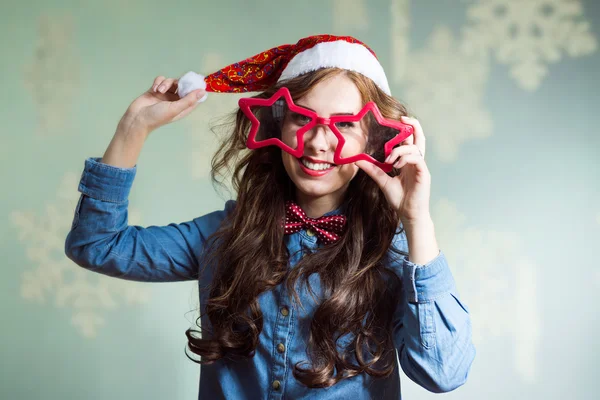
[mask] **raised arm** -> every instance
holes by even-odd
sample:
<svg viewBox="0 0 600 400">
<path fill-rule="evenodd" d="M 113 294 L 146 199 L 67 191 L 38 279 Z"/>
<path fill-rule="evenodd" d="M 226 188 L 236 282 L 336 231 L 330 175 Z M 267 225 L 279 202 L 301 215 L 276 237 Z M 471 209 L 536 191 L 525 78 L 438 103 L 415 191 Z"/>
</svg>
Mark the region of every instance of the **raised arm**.
<svg viewBox="0 0 600 400">
<path fill-rule="evenodd" d="M 77 264 L 92 271 L 120 278 L 139 281 L 158 282 L 176 281 L 197 279 L 200 258 L 207 238 L 218 229 L 227 214 L 234 206 L 234 201 L 228 202 L 224 210 L 214 212 L 184 223 L 144 227 L 128 224 L 128 196 L 136 171 L 136 167 L 124 169 L 101 163 L 98 158 L 90 158 L 85 161 L 85 166 L 79 186 L 81 195 L 75 211 L 72 227 L 65 240 L 65 254 Z"/>
<path fill-rule="evenodd" d="M 65 241 L 65 254 L 80 266 L 96 272 L 125 279 L 144 281 L 173 281 L 197 279 L 199 262 L 206 239 L 220 226 L 228 211 L 235 205 L 232 201 L 228 203 L 225 210 L 215 212 L 185 223 L 145 227 L 128 225 L 128 197 L 137 169 L 137 161 L 144 143 L 152 130 L 188 114 L 195 106 L 199 94 L 204 95 L 203 91 L 196 91 L 181 99 L 174 92 L 176 88 L 176 80 L 159 77 L 154 81 L 153 87 L 139 97 L 131 104 L 119 123 L 115 135 L 102 158 L 87 158 L 78 189 L 82 193 L 75 211 L 71 229 Z M 161 86 L 165 87 L 164 92 L 159 91 Z"/>
</svg>

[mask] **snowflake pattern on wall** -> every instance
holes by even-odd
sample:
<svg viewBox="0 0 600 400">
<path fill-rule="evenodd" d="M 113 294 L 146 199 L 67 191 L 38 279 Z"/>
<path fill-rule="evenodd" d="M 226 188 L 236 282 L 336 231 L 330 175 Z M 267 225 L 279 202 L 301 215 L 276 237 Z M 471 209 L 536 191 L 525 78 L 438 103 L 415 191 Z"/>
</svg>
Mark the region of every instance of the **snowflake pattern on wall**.
<svg viewBox="0 0 600 400">
<path fill-rule="evenodd" d="M 144 284 L 112 278 L 88 271 L 78 266 L 65 256 L 64 249 L 65 239 L 70 229 L 75 209 L 80 193 L 72 189 L 77 187 L 80 177 L 74 173 L 66 173 L 58 189 L 56 199 L 52 202 L 45 204 L 45 215 L 39 216 L 36 212 L 15 210 L 10 213 L 10 219 L 17 232 L 19 241 L 24 244 L 27 258 L 30 262 L 23 271 L 21 281 L 21 297 L 27 301 L 43 305 L 53 305 L 60 308 L 70 307 L 73 311 L 71 322 L 84 337 L 94 338 L 105 321 L 104 312 L 115 309 L 123 302 L 128 305 L 145 303 L 149 301 L 149 289 Z M 129 209 L 129 221 L 139 221 L 141 215 L 134 209 Z"/>
<path fill-rule="evenodd" d="M 219 144 L 219 128 L 216 129 L 217 135 L 211 130 L 211 125 L 219 125 L 227 120 L 227 116 L 238 108 L 238 100 L 243 97 L 248 97 L 252 95 L 251 93 L 244 94 L 224 93 L 209 93 L 206 101 L 198 105 L 184 120 L 192 142 L 191 157 L 191 171 L 193 179 L 205 179 L 210 177 L 211 159 Z M 226 65 L 221 56 L 215 53 L 209 53 L 204 58 L 202 64 L 202 69 L 199 73 L 205 75 L 215 72 Z"/>
<path fill-rule="evenodd" d="M 432 214 L 436 224 L 436 235 L 440 245 L 447 257 L 456 282 L 460 297 L 466 304 L 472 316 L 473 330 L 473 340 L 477 348 L 485 346 L 486 339 L 495 337 L 506 336 L 512 338 L 514 346 L 515 371 L 527 381 L 532 382 L 537 378 L 536 354 L 540 346 L 541 330 L 540 312 L 537 300 L 539 295 L 537 286 L 539 267 L 535 261 L 528 257 L 529 252 L 520 245 L 519 234 L 515 232 L 499 232 L 465 225 L 466 217 L 460 213 L 455 204 L 445 198 L 436 203 Z"/>
<path fill-rule="evenodd" d="M 580 0 L 478 0 L 469 5 L 467 12 L 468 23 L 464 31 L 466 39 L 470 46 L 475 46 L 492 51 L 499 63 L 510 65 L 511 74 L 522 88 L 531 91 L 537 89 L 548 72 L 548 65 L 560 61 L 564 54 L 574 58 L 590 54 L 597 50 L 597 41 L 591 32 L 589 22 L 583 19 L 583 8 Z"/>
<path fill-rule="evenodd" d="M 77 91 L 80 84 L 80 59 L 74 50 L 76 46 L 76 38 L 73 31 L 73 17 L 69 15 L 56 16 L 44 15 L 39 18 L 38 27 L 37 44 L 31 62 L 24 67 L 23 75 L 24 85 L 31 95 L 37 109 L 38 119 L 37 134 L 48 136 L 67 131 L 67 126 L 72 116 L 72 107 L 77 97 Z"/>
<path fill-rule="evenodd" d="M 441 26 L 434 30 L 425 48 L 411 52 L 410 61 L 406 67 L 402 96 L 408 103 L 422 124 L 426 137 L 435 137 L 431 142 L 440 160 L 448 162 L 456 159 L 460 145 L 465 141 L 489 137 L 492 133 L 492 123 L 490 113 L 483 108 L 483 94 L 489 75 L 489 66 L 484 55 L 479 52 L 467 52 L 461 49 L 460 44 L 448 28 Z"/>
</svg>

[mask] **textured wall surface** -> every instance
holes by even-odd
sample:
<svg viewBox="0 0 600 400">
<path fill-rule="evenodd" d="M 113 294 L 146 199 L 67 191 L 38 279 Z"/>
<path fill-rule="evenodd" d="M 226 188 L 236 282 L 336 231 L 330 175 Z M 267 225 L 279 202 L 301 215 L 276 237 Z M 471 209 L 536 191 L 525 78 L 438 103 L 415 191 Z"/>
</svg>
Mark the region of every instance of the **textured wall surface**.
<svg viewBox="0 0 600 400">
<path fill-rule="evenodd" d="M 597 399 L 600 335 L 600 152 L 600 53 L 600 2 L 593 0 L 357 0 L 166 2 L 133 0 L 75 1 L 0 3 L 1 88 L 0 105 L 0 171 L 2 224 L 0 228 L 0 300 L 2 340 L 0 344 L 0 399 L 191 399 L 197 395 L 198 367 L 184 356 L 185 331 L 196 319 L 197 291 L 193 283 L 143 284 L 112 279 L 83 270 L 66 258 L 63 248 L 78 196 L 77 185 L 86 157 L 102 155 L 127 104 L 149 87 L 156 75 L 178 77 L 190 69 L 205 74 L 279 44 L 292 43 L 309 34 L 326 33 L 354 35 L 374 48 L 385 68 L 394 93 L 422 123 L 428 142 L 427 161 L 432 174 L 432 211 L 440 245 L 447 255 L 461 295 L 471 310 L 477 354 L 468 383 L 443 399 Z M 130 199 L 130 225 L 160 225 L 188 220 L 221 207 L 225 198 L 214 191 L 208 178 L 210 158 L 216 143 L 208 122 L 236 108 L 236 95 L 213 95 L 188 117 L 152 133 L 142 153 Z M 402 376 L 403 394 L 406 399 L 439 399 Z"/>
</svg>

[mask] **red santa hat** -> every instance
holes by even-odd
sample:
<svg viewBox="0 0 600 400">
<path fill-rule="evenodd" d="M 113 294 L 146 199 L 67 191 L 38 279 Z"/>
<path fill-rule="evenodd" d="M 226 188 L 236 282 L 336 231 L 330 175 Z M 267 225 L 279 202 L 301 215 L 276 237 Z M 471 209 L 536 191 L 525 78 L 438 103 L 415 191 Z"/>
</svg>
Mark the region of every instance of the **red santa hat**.
<svg viewBox="0 0 600 400">
<path fill-rule="evenodd" d="M 179 79 L 177 92 L 181 98 L 194 90 L 203 88 L 208 92 L 231 93 L 262 91 L 271 87 L 279 81 L 290 79 L 315 70 L 334 67 L 357 72 L 371 79 L 384 92 L 391 96 L 389 85 L 383 69 L 374 52 L 366 45 L 360 41 L 350 36 L 316 35 L 301 39 L 295 44 L 282 45 L 260 53 L 254 56 L 228 66 L 207 76 L 200 75 L 192 71 L 188 72 Z M 206 100 L 206 94 L 199 102 Z"/>
</svg>

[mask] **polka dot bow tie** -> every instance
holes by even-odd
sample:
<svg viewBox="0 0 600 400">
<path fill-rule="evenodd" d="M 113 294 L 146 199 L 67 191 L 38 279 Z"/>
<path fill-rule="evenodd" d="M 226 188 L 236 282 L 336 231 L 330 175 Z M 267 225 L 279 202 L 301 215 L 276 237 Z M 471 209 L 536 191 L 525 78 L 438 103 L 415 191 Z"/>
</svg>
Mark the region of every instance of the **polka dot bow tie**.
<svg viewBox="0 0 600 400">
<path fill-rule="evenodd" d="M 290 234 L 298 232 L 304 229 L 310 230 L 314 232 L 320 241 L 327 245 L 340 239 L 340 235 L 344 233 L 346 225 L 346 217 L 342 215 L 338 215 L 324 216 L 316 219 L 308 217 L 304 211 L 294 202 L 288 201 L 286 205 L 285 234 Z"/>
</svg>

